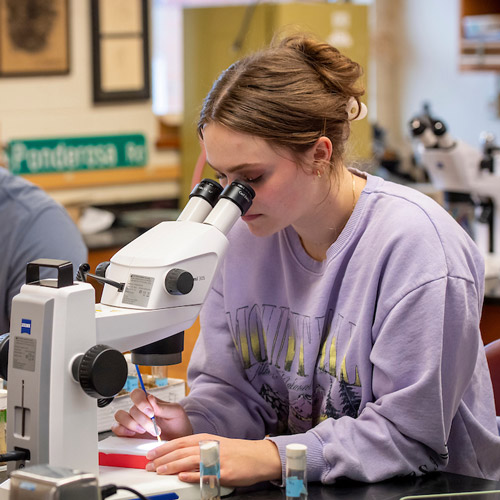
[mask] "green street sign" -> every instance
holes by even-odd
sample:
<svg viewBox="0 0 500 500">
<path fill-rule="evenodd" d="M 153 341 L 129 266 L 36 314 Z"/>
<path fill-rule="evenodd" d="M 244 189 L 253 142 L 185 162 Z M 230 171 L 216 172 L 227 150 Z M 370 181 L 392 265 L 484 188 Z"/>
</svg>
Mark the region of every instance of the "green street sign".
<svg viewBox="0 0 500 500">
<path fill-rule="evenodd" d="M 146 139 L 143 134 L 128 134 L 124 135 L 94 136 L 43 139 L 11 140 L 7 146 L 7 154 L 9 162 L 9 170 L 15 174 L 33 174 L 55 172 L 64 172 L 82 170 L 94 170 L 109 169 L 119 167 L 138 167 L 145 166 L 147 162 L 147 152 Z"/>
</svg>

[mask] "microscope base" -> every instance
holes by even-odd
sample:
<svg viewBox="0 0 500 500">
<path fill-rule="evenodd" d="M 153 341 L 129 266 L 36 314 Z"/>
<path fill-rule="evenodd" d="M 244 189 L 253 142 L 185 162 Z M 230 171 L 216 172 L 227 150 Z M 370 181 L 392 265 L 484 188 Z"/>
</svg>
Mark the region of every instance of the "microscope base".
<svg viewBox="0 0 500 500">
<path fill-rule="evenodd" d="M 99 483 L 102 487 L 107 484 L 111 484 L 128 486 L 151 498 L 172 492 L 177 494 L 180 500 L 200 500 L 200 489 L 199 484 L 191 484 L 180 481 L 177 476 L 159 475 L 155 473 L 137 469 L 113 467 L 105 467 L 101 466 L 99 469 Z M 122 490 L 113 496 L 113 500 L 137 498 L 133 494 L 127 491 Z M 221 496 L 229 495 L 232 491 L 231 488 L 221 487 Z"/>
<path fill-rule="evenodd" d="M 177 476 L 158 475 L 153 472 L 148 472 L 144 470 L 114 467 L 101 467 L 99 469 L 99 485 L 102 486 L 112 484 L 119 486 L 127 486 L 134 489 L 153 500 L 169 493 L 175 493 L 179 498 L 179 500 L 199 500 L 201 495 L 199 484 L 191 484 L 180 481 Z M 10 491 L 10 479 L 8 479 L 0 485 L 0 500 L 8 500 Z M 112 498 L 115 500 L 120 500 L 133 499 L 138 498 L 133 494 L 125 490 L 119 490 Z M 221 486 L 221 496 L 229 495 L 234 489 Z"/>
</svg>

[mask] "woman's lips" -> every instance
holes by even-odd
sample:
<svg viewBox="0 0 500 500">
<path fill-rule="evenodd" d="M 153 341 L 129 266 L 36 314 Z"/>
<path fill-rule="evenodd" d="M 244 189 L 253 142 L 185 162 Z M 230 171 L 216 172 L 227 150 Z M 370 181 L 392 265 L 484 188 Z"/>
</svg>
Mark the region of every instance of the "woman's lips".
<svg viewBox="0 0 500 500">
<path fill-rule="evenodd" d="M 242 215 L 242 220 L 246 222 L 250 222 L 258 218 L 262 214 L 248 214 L 243 216 Z"/>
</svg>

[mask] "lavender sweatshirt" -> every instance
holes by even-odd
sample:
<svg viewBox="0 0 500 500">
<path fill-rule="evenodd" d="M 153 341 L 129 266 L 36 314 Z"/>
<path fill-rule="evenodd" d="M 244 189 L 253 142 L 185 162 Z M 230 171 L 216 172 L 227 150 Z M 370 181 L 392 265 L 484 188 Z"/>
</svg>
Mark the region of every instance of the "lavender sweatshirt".
<svg viewBox="0 0 500 500">
<path fill-rule="evenodd" d="M 294 230 L 290 227 L 267 238 L 254 237 L 240 220 L 230 232 L 230 246 L 201 314 L 201 333 L 192 356 L 188 376 L 191 394 L 182 402 L 196 431 L 237 438 L 261 439 L 268 435 L 277 444 L 284 467 L 286 444 L 294 442 L 308 445 L 308 480 L 329 483 L 340 477 L 372 482 L 400 475 L 418 475 L 437 470 L 500 480 L 500 441 L 496 424 L 492 389 L 479 328 L 483 291 L 483 261 L 476 247 L 459 225 L 436 202 L 416 191 L 365 173 L 368 182 L 344 230 L 328 251 L 326 261 L 318 262 L 306 255 Z"/>
</svg>

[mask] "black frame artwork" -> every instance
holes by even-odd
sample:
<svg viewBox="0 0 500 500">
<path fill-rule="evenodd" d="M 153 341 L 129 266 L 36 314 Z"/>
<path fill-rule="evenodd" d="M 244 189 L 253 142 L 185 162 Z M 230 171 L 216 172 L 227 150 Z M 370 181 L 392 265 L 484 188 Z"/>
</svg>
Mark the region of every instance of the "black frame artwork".
<svg viewBox="0 0 500 500">
<path fill-rule="evenodd" d="M 68 0 L 47 0 L 41 3 L 37 0 L 0 0 L 0 77 L 40 76 L 69 74 L 70 63 L 69 22 Z"/>
<path fill-rule="evenodd" d="M 149 9 L 147 0 L 91 0 L 93 72 L 93 99 L 95 103 L 105 103 L 144 100 L 150 99 L 151 94 L 150 60 L 149 47 Z"/>
</svg>

